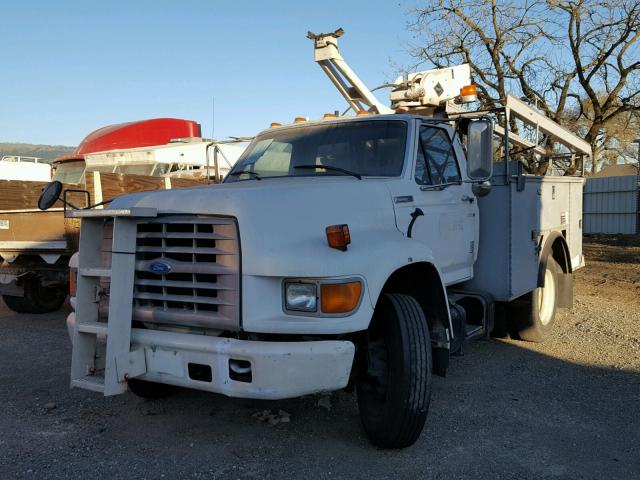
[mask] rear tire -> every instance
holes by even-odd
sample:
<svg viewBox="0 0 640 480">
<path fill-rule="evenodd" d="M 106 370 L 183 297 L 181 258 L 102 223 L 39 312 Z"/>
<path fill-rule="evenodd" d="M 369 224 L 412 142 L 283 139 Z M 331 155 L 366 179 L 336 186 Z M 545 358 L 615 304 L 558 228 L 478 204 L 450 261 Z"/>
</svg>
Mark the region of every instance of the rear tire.
<svg viewBox="0 0 640 480">
<path fill-rule="evenodd" d="M 178 390 L 178 387 L 172 385 L 153 382 L 137 379 L 129 379 L 127 383 L 130 390 L 137 396 L 150 399 L 157 399 L 164 398 L 174 393 Z"/>
<path fill-rule="evenodd" d="M 411 296 L 400 294 L 386 294 L 381 297 L 373 317 L 368 333 L 366 372 L 357 382 L 357 391 L 360 416 L 365 430 L 372 443 L 382 448 L 405 448 L 415 443 L 423 429 L 429 408 L 432 380 L 432 359 L 431 344 L 428 326 L 424 313 L 417 301 Z"/>
<path fill-rule="evenodd" d="M 20 297 L 7 295 L 3 295 L 3 299 L 7 307 L 11 310 L 17 313 L 33 313 L 30 309 L 30 305 L 29 305 L 24 297 Z"/>
<path fill-rule="evenodd" d="M 45 287 L 39 278 L 30 278 L 25 281 L 24 288 L 25 294 L 24 298 L 31 313 L 41 314 L 53 312 L 58 310 L 62 307 L 67 296 L 67 292 L 62 286 L 51 286 Z"/>
<path fill-rule="evenodd" d="M 512 326 L 511 337 L 532 342 L 542 342 L 552 329 L 556 317 L 558 294 L 558 274 L 563 271 L 554 258 L 548 257 L 546 265 L 544 286 L 537 288 L 530 293 L 519 299 L 514 301 L 510 309 Z"/>
</svg>

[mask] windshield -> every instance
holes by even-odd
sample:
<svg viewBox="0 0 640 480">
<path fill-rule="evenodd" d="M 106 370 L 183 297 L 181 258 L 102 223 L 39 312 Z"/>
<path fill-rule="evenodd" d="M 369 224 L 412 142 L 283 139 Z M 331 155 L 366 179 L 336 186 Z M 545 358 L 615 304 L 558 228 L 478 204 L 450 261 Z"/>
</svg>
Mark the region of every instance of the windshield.
<svg viewBox="0 0 640 480">
<path fill-rule="evenodd" d="M 406 122 L 395 120 L 377 120 L 339 123 L 271 131 L 257 137 L 252 143 L 226 178 L 225 183 L 255 178 L 293 176 L 327 176 L 344 175 L 344 173 L 319 168 L 324 165 L 337 168 L 365 176 L 399 176 L 402 171 L 407 131 Z M 317 169 L 296 167 L 318 165 Z"/>
<path fill-rule="evenodd" d="M 97 171 L 103 173 L 135 174 L 140 175 L 151 175 L 154 168 L 155 164 L 151 163 L 137 164 L 130 164 L 124 163 L 120 164 L 112 163 L 107 164 L 94 164 L 87 166 L 86 172 L 93 172 Z M 161 173 L 158 173 L 159 176 Z"/>
<path fill-rule="evenodd" d="M 149 164 L 121 164 L 116 167 L 115 173 L 125 174 L 146 175 L 150 175 L 155 165 L 153 163 Z"/>
<path fill-rule="evenodd" d="M 55 171 L 53 179 L 68 184 L 76 184 L 81 182 L 85 168 L 85 163 L 82 159 L 78 161 L 69 161 L 58 163 L 55 167 Z"/>
</svg>

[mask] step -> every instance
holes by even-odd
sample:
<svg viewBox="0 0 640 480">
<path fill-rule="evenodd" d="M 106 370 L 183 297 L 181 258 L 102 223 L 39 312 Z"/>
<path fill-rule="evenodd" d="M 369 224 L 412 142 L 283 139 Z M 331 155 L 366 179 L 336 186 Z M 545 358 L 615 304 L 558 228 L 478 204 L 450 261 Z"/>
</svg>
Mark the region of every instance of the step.
<svg viewBox="0 0 640 480">
<path fill-rule="evenodd" d="M 103 377 L 89 375 L 85 377 L 78 379 L 73 379 L 71 382 L 71 386 L 81 388 L 98 392 L 104 393 L 104 381 Z"/>
<path fill-rule="evenodd" d="M 107 323 L 103 322 L 84 322 L 77 324 L 77 329 L 79 332 L 92 334 L 99 335 L 97 334 L 107 335 Z"/>
<path fill-rule="evenodd" d="M 90 267 L 88 268 L 79 268 L 79 275 L 86 277 L 104 277 L 111 278 L 111 268 L 104 268 Z"/>
<path fill-rule="evenodd" d="M 465 325 L 465 337 L 466 339 L 475 338 L 483 335 L 484 333 L 484 328 L 482 325 L 466 324 Z"/>
</svg>

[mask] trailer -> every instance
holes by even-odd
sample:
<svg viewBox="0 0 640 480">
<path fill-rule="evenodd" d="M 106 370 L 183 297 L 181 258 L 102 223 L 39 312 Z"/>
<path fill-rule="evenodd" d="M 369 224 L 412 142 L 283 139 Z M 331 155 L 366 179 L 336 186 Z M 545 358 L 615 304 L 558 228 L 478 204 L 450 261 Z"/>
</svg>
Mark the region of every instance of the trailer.
<svg viewBox="0 0 640 480">
<path fill-rule="evenodd" d="M 13 155 L 5 155 L 0 160 L 0 180 L 23 181 L 41 181 L 48 182 L 51 178 L 51 166 L 37 157 L 33 157 Z"/>
<path fill-rule="evenodd" d="M 68 200 L 75 206 L 84 206 L 103 202 L 123 194 L 147 190 L 172 189 L 219 182 L 234 164 L 244 149 L 243 141 L 214 141 L 200 137 L 200 125 L 190 120 L 160 118 L 103 127 L 89 134 L 79 145 L 74 154 L 60 158 L 53 162 L 53 180 L 62 182 L 70 192 Z M 37 199 L 47 182 L 0 180 L 0 293 L 8 307 L 19 313 L 47 313 L 59 309 L 67 297 L 69 281 L 68 263 L 71 256 L 78 248 L 79 220 L 65 218 L 62 204 L 45 212 L 37 208 Z"/>
<path fill-rule="evenodd" d="M 415 73 L 395 80 L 389 107 L 380 102 L 343 60 L 337 45 L 341 30 L 329 34 L 309 35 L 315 45 L 315 59 L 355 112 L 350 116 L 327 115 L 313 122 L 301 117 L 290 124 L 275 124 L 257 135 L 220 186 L 144 193 L 119 197 L 109 208 L 68 211 L 68 217 L 82 220 L 79 253 L 72 266 L 77 279 L 72 312 L 66 320 L 72 342 L 71 385 L 113 396 L 130 390 L 140 396 L 163 396 L 180 386 L 244 398 L 278 399 L 346 388 L 356 389 L 362 426 L 373 443 L 384 448 L 403 448 L 416 442 L 426 422 L 432 388 L 432 375 L 446 375 L 451 355 L 460 354 L 466 342 L 508 329 L 514 337 L 539 342 L 549 335 L 558 309 L 571 305 L 573 272 L 584 264 L 581 247 L 582 178 L 526 176 L 513 154 L 513 144 L 541 155 L 591 155 L 589 144 L 510 95 L 498 111 L 470 111 L 461 107 L 477 99 L 467 65 Z M 529 124 L 539 136 L 518 135 L 510 129 L 511 119 Z M 555 142 L 557 149 L 543 149 L 542 140 Z M 58 192 L 53 185 L 45 197 L 54 201 Z"/>
</svg>

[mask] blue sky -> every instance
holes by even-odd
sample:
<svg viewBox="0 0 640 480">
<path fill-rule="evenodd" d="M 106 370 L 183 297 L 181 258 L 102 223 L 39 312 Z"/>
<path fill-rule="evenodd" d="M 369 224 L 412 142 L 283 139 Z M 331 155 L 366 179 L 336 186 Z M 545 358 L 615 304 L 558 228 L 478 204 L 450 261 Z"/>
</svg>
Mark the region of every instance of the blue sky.
<svg viewBox="0 0 640 480">
<path fill-rule="evenodd" d="M 352 67 L 371 88 L 389 80 L 396 74 L 393 64 L 408 64 L 406 23 L 414 2 L 374 0 L 366 1 L 199 1 L 53 1 L 45 2 L 4 0 L 0 8 L 1 25 L 0 58 L 3 73 L 0 77 L 0 141 L 76 145 L 88 132 L 105 125 L 144 118 L 173 117 L 192 119 L 202 123 L 204 136 L 211 136 L 211 103 L 215 95 L 215 138 L 254 134 L 273 121 L 289 122 L 296 116 L 316 117 L 344 106 L 344 102 L 313 60 L 312 42 L 305 38 L 307 30 L 326 32 L 341 26 L 348 32 L 341 40 L 342 52 Z"/>
</svg>

